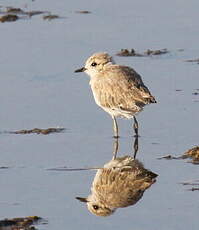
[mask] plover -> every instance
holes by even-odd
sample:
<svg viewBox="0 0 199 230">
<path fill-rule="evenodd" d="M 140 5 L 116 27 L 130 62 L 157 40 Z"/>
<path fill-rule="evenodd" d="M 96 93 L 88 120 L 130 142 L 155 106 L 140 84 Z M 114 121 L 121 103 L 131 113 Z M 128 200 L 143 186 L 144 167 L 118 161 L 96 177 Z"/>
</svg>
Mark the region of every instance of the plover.
<svg viewBox="0 0 199 230">
<path fill-rule="evenodd" d="M 138 135 L 138 123 L 135 115 L 142 110 L 145 105 L 152 103 L 156 103 L 155 98 L 151 94 L 148 88 L 144 84 L 140 75 L 132 68 L 127 66 L 119 65 L 115 64 L 112 57 L 107 53 L 96 53 L 87 59 L 84 67 L 76 70 L 75 72 L 86 72 L 90 77 L 90 84 L 94 97 L 96 104 L 98 105 L 111 115 L 113 121 L 114 137 L 118 138 L 118 127 L 116 117 L 134 118 L 134 129 L 137 137 Z"/>
<path fill-rule="evenodd" d="M 86 202 L 88 210 L 92 213 L 99 216 L 108 216 L 114 213 L 116 209 L 133 205 L 139 201 L 142 197 L 146 189 L 147 189 L 155 182 L 158 175 L 144 168 L 141 162 L 135 159 L 130 156 L 125 156 L 116 158 L 105 164 L 103 168 L 98 170 L 93 181 L 91 189 L 91 194 L 87 198 L 79 197 L 75 198 L 82 202 Z"/>
</svg>

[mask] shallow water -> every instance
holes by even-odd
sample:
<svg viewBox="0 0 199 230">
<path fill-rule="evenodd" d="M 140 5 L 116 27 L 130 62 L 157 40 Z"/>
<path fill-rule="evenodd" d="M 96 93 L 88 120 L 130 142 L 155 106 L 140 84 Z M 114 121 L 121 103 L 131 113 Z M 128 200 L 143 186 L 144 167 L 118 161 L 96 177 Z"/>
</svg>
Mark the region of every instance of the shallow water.
<svg viewBox="0 0 199 230">
<path fill-rule="evenodd" d="M 82 228 L 89 229 L 115 228 L 152 230 L 157 229 L 198 229 L 198 191 L 190 192 L 180 182 L 198 179 L 198 166 L 185 162 L 188 160 L 158 160 L 157 158 L 167 154 L 179 155 L 198 144 L 198 117 L 199 95 L 192 95 L 199 87 L 198 72 L 199 64 L 186 62 L 184 60 L 198 58 L 199 54 L 198 43 L 199 32 L 198 21 L 199 2 L 195 0 L 187 1 L 170 0 L 163 2 L 155 1 L 93 1 L 89 0 L 68 2 L 61 0 L 57 2 L 51 0 L 35 1 L 31 2 L 26 0 L 16 2 L 4 0 L 0 2 L 1 6 L 25 7 L 29 10 L 46 10 L 67 18 L 44 21 L 41 15 L 8 23 L 0 23 L 0 93 L 1 103 L 0 118 L 1 124 L 0 167 L 8 165 L 9 169 L 0 169 L 1 194 L 0 199 L 0 219 L 23 216 L 36 215 L 47 219 L 49 224 L 40 226 L 39 229 L 63 229 L 67 227 L 74 229 Z M 74 70 L 82 66 L 86 58 L 96 51 L 107 51 L 113 55 L 123 48 L 133 48 L 140 52 L 150 49 L 167 48 L 171 53 L 160 56 L 148 57 L 114 57 L 116 62 L 134 67 L 142 76 L 144 81 L 158 101 L 158 104 L 148 106 L 138 117 L 140 126 L 139 151 L 137 157 L 146 167 L 159 175 L 155 184 L 146 192 L 141 200 L 134 206 L 117 210 L 115 214 L 107 218 L 97 217 L 89 213 L 84 204 L 77 201 L 74 197 L 88 195 L 95 171 L 68 172 L 50 171 L 45 169 L 64 166 L 73 167 L 101 166 L 112 158 L 113 143 L 111 118 L 95 105 L 88 83 L 88 77 L 84 74 L 75 74 Z M 119 120 L 120 134 L 119 156 L 132 153 L 132 132 L 131 122 L 127 120 Z M 11 135 L 3 132 L 48 127 L 66 127 L 65 132 L 47 135 Z M 92 14 L 76 14 L 76 10 L 89 10 Z M 181 53 L 178 49 L 185 49 Z"/>
</svg>

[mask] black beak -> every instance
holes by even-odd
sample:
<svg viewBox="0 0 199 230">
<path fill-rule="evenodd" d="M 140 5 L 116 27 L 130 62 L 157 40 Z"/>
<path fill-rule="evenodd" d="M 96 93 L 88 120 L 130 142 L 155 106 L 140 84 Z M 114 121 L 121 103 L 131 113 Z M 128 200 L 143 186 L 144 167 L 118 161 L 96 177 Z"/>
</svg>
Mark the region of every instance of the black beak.
<svg viewBox="0 0 199 230">
<path fill-rule="evenodd" d="M 82 72 L 83 72 L 87 69 L 84 67 L 81 68 L 74 71 L 75 73 Z"/>
<path fill-rule="evenodd" d="M 88 203 L 87 202 L 89 201 L 85 198 L 80 197 L 76 197 L 76 199 L 82 202 Z"/>
</svg>

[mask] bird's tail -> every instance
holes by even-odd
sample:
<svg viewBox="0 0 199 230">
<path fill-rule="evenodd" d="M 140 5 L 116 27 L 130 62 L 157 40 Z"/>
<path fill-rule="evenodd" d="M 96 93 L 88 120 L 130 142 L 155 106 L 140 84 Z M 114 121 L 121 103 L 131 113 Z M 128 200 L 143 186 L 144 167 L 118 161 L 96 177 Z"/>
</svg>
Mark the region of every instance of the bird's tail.
<svg viewBox="0 0 199 230">
<path fill-rule="evenodd" d="M 157 103 L 156 99 L 151 95 L 149 102 L 152 103 Z"/>
<path fill-rule="evenodd" d="M 146 169 L 147 170 L 144 170 L 139 176 L 151 178 L 149 179 L 153 179 L 157 177 L 158 175 L 155 173 Z"/>
</svg>

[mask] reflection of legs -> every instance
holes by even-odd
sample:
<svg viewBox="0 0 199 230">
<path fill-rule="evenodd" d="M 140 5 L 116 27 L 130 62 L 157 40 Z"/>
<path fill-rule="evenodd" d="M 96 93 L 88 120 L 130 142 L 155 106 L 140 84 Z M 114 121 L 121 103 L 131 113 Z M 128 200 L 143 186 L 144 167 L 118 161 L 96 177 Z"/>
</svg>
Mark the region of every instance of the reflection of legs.
<svg viewBox="0 0 199 230">
<path fill-rule="evenodd" d="M 135 116 L 133 116 L 134 120 L 134 124 L 133 127 L 135 132 L 135 136 L 139 137 L 138 136 L 138 126 L 139 128 L 137 120 Z"/>
<path fill-rule="evenodd" d="M 138 136 L 138 129 L 139 127 L 138 122 L 135 116 L 133 116 L 134 120 L 134 122 L 133 126 L 135 133 L 135 137 L 134 135 L 135 138 L 133 147 L 134 151 L 134 157 L 135 159 L 138 151 L 139 144 L 138 141 L 139 134 Z"/>
<path fill-rule="evenodd" d="M 134 154 L 134 159 L 135 159 L 137 154 L 139 145 L 138 140 L 138 136 L 135 136 L 134 145 L 133 144 Z"/>
<path fill-rule="evenodd" d="M 113 156 L 112 160 L 114 160 L 116 158 L 119 146 L 118 137 L 116 140 L 115 138 L 113 149 Z"/>
<path fill-rule="evenodd" d="M 118 138 L 119 137 L 118 134 L 118 127 L 116 119 L 114 116 L 112 116 L 113 122 L 114 138 Z"/>
</svg>

